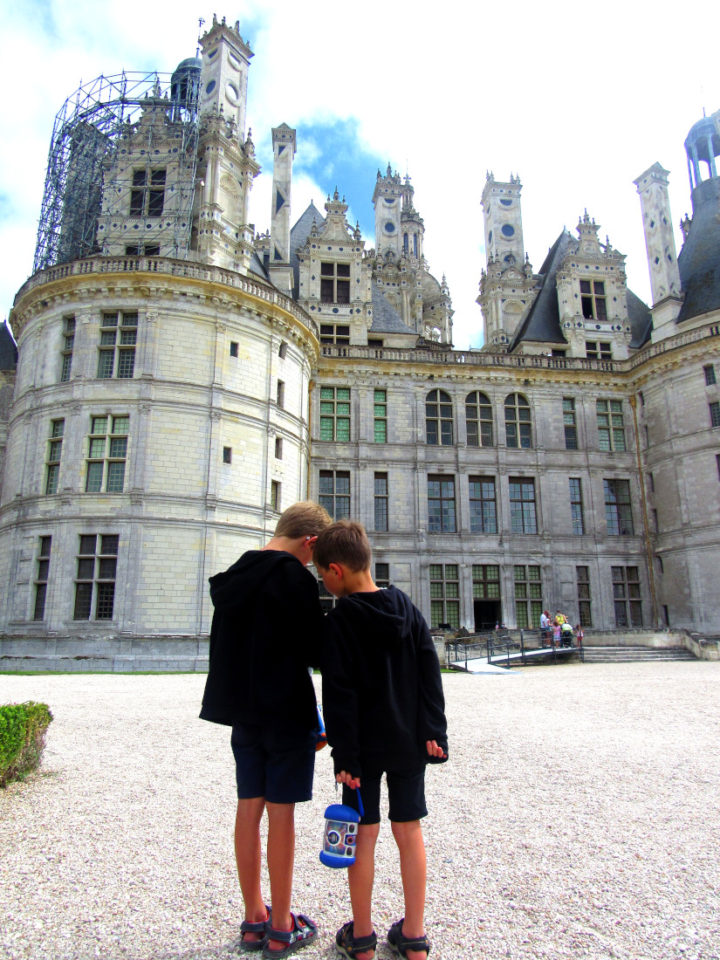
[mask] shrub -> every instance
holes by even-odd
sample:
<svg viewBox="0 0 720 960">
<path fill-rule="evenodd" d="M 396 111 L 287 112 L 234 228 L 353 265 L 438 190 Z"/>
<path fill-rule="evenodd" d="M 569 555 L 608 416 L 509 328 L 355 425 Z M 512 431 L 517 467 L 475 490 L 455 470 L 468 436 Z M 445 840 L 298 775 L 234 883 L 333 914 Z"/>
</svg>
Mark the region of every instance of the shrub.
<svg viewBox="0 0 720 960">
<path fill-rule="evenodd" d="M 44 747 L 47 729 L 53 718 L 49 708 L 44 704 L 30 701 L 23 704 L 13 704 L 0 707 L 0 787 L 4 787 L 12 780 L 22 777 L 39 765 Z"/>
</svg>

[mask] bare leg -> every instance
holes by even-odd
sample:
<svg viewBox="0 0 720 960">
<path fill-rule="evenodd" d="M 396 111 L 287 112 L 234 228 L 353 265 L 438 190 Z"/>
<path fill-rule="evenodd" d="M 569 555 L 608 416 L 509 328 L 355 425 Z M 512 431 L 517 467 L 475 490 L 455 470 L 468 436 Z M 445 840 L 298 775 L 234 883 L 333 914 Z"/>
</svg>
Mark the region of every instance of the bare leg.
<svg viewBox="0 0 720 960">
<path fill-rule="evenodd" d="M 405 904 L 405 918 L 402 929 L 403 935 L 407 938 L 424 937 L 424 913 L 426 882 L 426 860 L 424 843 L 420 820 L 406 822 L 392 822 L 392 831 L 399 850 L 401 873 Z M 407 960 L 425 960 L 427 955 L 425 951 L 407 950 Z"/>
<path fill-rule="evenodd" d="M 238 876 L 245 907 L 245 920 L 257 923 L 266 919 L 267 915 L 261 891 L 260 876 L 261 851 L 260 834 L 260 824 L 265 806 L 264 797 L 246 799 L 239 799 L 237 808 L 234 839 Z M 259 934 L 248 933 L 243 935 L 244 939 L 249 941 L 263 939 Z"/>
<path fill-rule="evenodd" d="M 355 863 L 348 868 L 348 878 L 353 917 L 353 931 L 355 937 L 369 936 L 373 930 L 371 915 L 372 907 L 372 894 L 374 878 L 374 861 L 375 847 L 379 831 L 379 824 L 360 825 L 358 830 Z M 358 960 L 371 960 L 375 951 L 369 950 L 357 954 Z"/>
<path fill-rule="evenodd" d="M 281 804 L 268 802 L 266 806 L 268 815 L 268 835 L 267 858 L 271 889 L 272 907 L 272 926 L 279 930 L 292 930 L 292 922 L 290 911 L 293 878 L 295 835 L 294 822 L 294 804 Z M 280 950 L 285 945 L 277 941 L 269 940 L 270 949 Z"/>
</svg>

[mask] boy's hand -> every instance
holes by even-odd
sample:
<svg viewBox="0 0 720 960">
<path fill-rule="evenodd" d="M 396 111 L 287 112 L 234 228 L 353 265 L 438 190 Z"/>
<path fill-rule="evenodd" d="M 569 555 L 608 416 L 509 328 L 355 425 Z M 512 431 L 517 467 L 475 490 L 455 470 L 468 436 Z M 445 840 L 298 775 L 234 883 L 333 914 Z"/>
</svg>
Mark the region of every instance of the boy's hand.
<svg viewBox="0 0 720 960">
<path fill-rule="evenodd" d="M 336 775 L 336 781 L 345 785 L 354 790 L 361 786 L 361 781 L 359 777 L 353 777 L 351 773 L 343 770 Z"/>
<path fill-rule="evenodd" d="M 426 743 L 426 749 L 429 757 L 441 760 L 447 760 L 447 755 L 435 740 L 428 740 Z"/>
</svg>

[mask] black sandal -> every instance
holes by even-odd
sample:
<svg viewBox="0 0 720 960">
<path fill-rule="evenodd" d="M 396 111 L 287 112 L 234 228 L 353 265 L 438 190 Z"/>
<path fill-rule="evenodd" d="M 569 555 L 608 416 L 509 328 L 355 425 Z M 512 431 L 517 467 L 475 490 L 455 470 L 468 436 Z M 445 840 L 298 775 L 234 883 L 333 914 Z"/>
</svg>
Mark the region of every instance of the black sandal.
<svg viewBox="0 0 720 960">
<path fill-rule="evenodd" d="M 349 921 L 338 930 L 336 936 L 336 948 L 339 954 L 351 960 L 356 960 L 357 955 L 370 950 L 375 951 L 377 944 L 377 936 L 374 930 L 370 935 L 362 937 L 354 937 L 354 921 Z"/>
<path fill-rule="evenodd" d="M 268 915 L 266 920 L 257 922 L 245 920 L 242 921 L 240 929 L 241 936 L 240 945 L 241 952 L 248 952 L 259 951 L 263 949 L 267 942 L 267 930 L 271 921 L 271 908 L 266 905 L 266 910 Z M 244 935 L 248 933 L 257 935 L 260 938 L 256 940 L 245 940 Z"/>
<path fill-rule="evenodd" d="M 430 943 L 425 935 L 419 938 L 410 939 L 405 937 L 402 932 L 404 918 L 393 924 L 388 932 L 387 939 L 390 946 L 393 952 L 403 957 L 407 957 L 407 950 L 420 951 L 424 951 L 429 957 L 430 947 Z"/>
</svg>

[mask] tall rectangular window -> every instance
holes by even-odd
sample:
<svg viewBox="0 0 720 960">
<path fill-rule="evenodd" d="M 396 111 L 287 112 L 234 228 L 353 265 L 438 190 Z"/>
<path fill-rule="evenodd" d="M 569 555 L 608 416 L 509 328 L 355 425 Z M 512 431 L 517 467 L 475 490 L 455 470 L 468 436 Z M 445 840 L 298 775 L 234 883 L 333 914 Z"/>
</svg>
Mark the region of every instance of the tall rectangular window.
<svg viewBox="0 0 720 960">
<path fill-rule="evenodd" d="M 572 530 L 574 535 L 584 535 L 584 529 L 583 503 L 582 494 L 582 486 L 580 478 L 569 478 L 569 490 Z"/>
<path fill-rule="evenodd" d="M 445 625 L 454 630 L 459 629 L 460 623 L 460 597 L 458 572 L 459 568 L 457 564 L 430 564 L 431 627 L 439 627 Z"/>
<path fill-rule="evenodd" d="M 71 371 L 76 321 L 74 317 L 65 317 L 63 321 L 63 348 L 61 352 L 61 367 L 60 382 L 69 382 Z"/>
<path fill-rule="evenodd" d="M 124 487 L 125 466 L 126 466 L 129 418 L 126 414 L 121 416 L 103 416 L 91 418 L 91 431 L 88 441 L 88 453 L 85 492 L 122 492 Z"/>
<path fill-rule="evenodd" d="M 628 480 L 606 479 L 603 482 L 607 531 L 609 535 L 632 535 L 634 532 L 630 496 L 630 484 Z"/>
<path fill-rule="evenodd" d="M 470 476 L 469 481 L 470 511 L 470 530 L 474 533 L 497 534 L 497 528 L 496 491 L 494 478 L 485 476 Z"/>
<path fill-rule="evenodd" d="M 281 512 L 281 481 L 271 480 L 271 509 L 276 512 Z"/>
<path fill-rule="evenodd" d="M 53 494 L 57 493 L 64 429 L 64 419 L 51 420 L 50 435 L 48 443 L 48 450 L 46 472 L 45 494 Z"/>
<path fill-rule="evenodd" d="M 106 379 L 114 377 L 128 379 L 133 377 L 138 324 L 138 312 L 114 312 L 103 314 L 101 326 L 97 378 Z"/>
<path fill-rule="evenodd" d="M 277 383 L 276 392 L 276 402 L 278 407 L 283 408 L 285 403 L 285 385 L 284 380 L 278 379 Z"/>
<path fill-rule="evenodd" d="M 488 599 L 495 600 L 501 598 L 500 581 L 500 568 L 498 565 L 486 564 L 474 564 L 472 567 L 473 599 L 477 599 L 481 600 Z"/>
<path fill-rule="evenodd" d="M 600 321 L 601 322 L 607 320 L 606 301 L 605 290 L 603 281 L 591 280 L 580 280 L 581 304 L 584 319 Z"/>
<path fill-rule="evenodd" d="M 166 169 L 138 169 L 133 171 L 132 186 L 130 197 L 130 215 L 144 217 L 159 217 L 163 213 L 166 176 Z"/>
<path fill-rule="evenodd" d="M 107 620 L 112 619 L 113 614 L 119 535 L 92 534 L 81 535 L 77 563 L 77 573 L 75 583 L 75 601 L 73 620 Z"/>
<path fill-rule="evenodd" d="M 322 386 L 320 390 L 320 440 L 325 441 L 331 441 L 346 442 L 350 440 L 350 388 Z"/>
<path fill-rule="evenodd" d="M 467 395 L 465 403 L 466 415 L 466 434 L 468 446 L 479 447 L 492 447 L 494 442 L 493 433 L 492 406 L 490 400 L 486 394 L 475 391 Z"/>
<path fill-rule="evenodd" d="M 321 290 L 321 303 L 350 304 L 350 264 L 330 262 L 321 262 L 320 276 Z"/>
<path fill-rule="evenodd" d="M 43 620 L 45 616 L 45 609 L 51 550 L 51 536 L 41 536 L 39 539 L 39 547 L 35 583 L 35 597 L 33 619 L 37 621 Z"/>
<path fill-rule="evenodd" d="M 387 443 L 387 394 L 385 389 L 374 389 L 374 405 L 373 409 L 374 417 L 374 443 Z"/>
<path fill-rule="evenodd" d="M 714 427 L 720 426 L 720 402 L 715 401 L 710 403 L 709 407 L 711 426 Z"/>
<path fill-rule="evenodd" d="M 350 473 L 346 471 L 321 470 L 319 476 L 319 502 L 335 521 L 350 516 Z"/>
<path fill-rule="evenodd" d="M 274 455 L 276 459 L 283 459 L 283 438 L 279 437 L 275 437 L 275 451 Z"/>
<path fill-rule="evenodd" d="M 388 473 L 375 472 L 374 477 L 374 530 L 378 532 L 386 532 L 388 529 L 388 521 L 389 513 L 388 506 L 389 502 L 388 493 Z"/>
<path fill-rule="evenodd" d="M 539 626 L 540 618 L 543 609 L 541 573 L 540 565 L 514 565 L 514 579 L 516 618 L 516 624 L 518 628 L 527 628 Z"/>
<path fill-rule="evenodd" d="M 447 477 L 443 475 L 429 475 L 427 484 L 428 494 L 428 532 L 433 533 L 452 533 L 456 532 L 455 482 L 453 477 Z"/>
<path fill-rule="evenodd" d="M 375 573 L 374 580 L 376 585 L 380 588 L 386 588 L 390 586 L 389 564 L 384 562 L 375 562 Z"/>
<path fill-rule="evenodd" d="M 706 385 L 714 385 L 716 382 L 716 378 L 715 369 L 713 364 L 708 364 L 703 367 Z"/>
<path fill-rule="evenodd" d="M 613 593 L 615 612 L 616 627 L 638 627 L 643 625 L 642 606 L 639 577 L 639 568 L 634 566 L 612 566 Z"/>
<path fill-rule="evenodd" d="M 537 534 L 537 523 L 534 479 L 524 478 L 509 478 L 511 533 L 528 534 Z"/>
<path fill-rule="evenodd" d="M 621 452 L 626 450 L 622 401 L 616 400 L 606 400 L 598 399 L 596 404 L 599 442 L 599 449 L 607 451 L 617 451 Z"/>
<path fill-rule="evenodd" d="M 589 573 L 589 566 L 580 565 L 576 567 L 576 577 L 577 597 L 579 616 L 579 622 L 582 627 L 592 627 L 591 596 Z"/>
<path fill-rule="evenodd" d="M 563 416 L 565 440 L 565 448 L 569 450 L 575 450 L 578 448 L 575 403 L 574 398 L 564 397 L 562 401 L 563 409 Z"/>
</svg>

